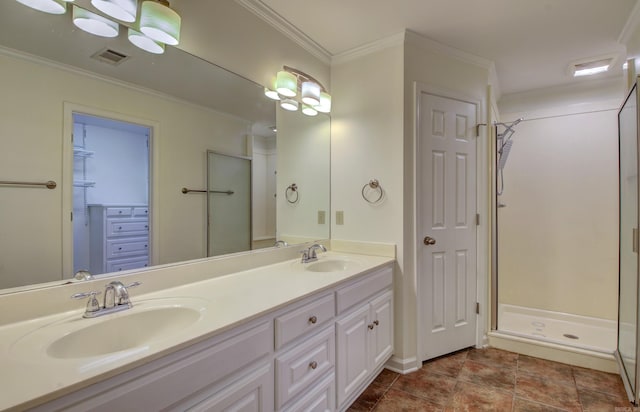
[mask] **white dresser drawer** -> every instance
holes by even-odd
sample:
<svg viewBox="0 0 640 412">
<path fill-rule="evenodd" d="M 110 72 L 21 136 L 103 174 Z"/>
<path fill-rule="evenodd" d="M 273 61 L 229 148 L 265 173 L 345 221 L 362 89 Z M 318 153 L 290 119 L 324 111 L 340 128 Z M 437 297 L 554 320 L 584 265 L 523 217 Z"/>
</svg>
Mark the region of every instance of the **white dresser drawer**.
<svg viewBox="0 0 640 412">
<path fill-rule="evenodd" d="M 133 208 L 133 216 L 136 217 L 147 217 L 149 213 L 149 211 L 147 207 L 137 207 Z"/>
<path fill-rule="evenodd" d="M 142 257 L 139 257 L 124 259 L 107 260 L 106 269 L 107 273 L 111 272 L 115 272 L 135 269 L 147 267 L 149 263 L 147 255 Z"/>
<path fill-rule="evenodd" d="M 148 234 L 148 219 L 142 219 L 144 218 L 137 219 L 131 218 L 133 219 L 107 219 L 107 236 L 111 237 L 114 236 L 123 236 L 146 235 Z"/>
<path fill-rule="evenodd" d="M 288 312 L 280 316 L 275 319 L 275 336 L 276 350 L 298 337 L 310 331 L 319 329 L 323 326 L 325 322 L 333 318 L 335 314 L 335 302 L 333 293 L 331 293 Z"/>
<path fill-rule="evenodd" d="M 111 239 L 107 240 L 107 259 L 110 259 L 123 257 L 141 255 L 148 255 L 149 244 L 147 236 L 140 238 L 133 238 Z"/>
<path fill-rule="evenodd" d="M 132 211 L 131 207 L 108 207 L 110 208 L 106 208 L 106 216 L 109 217 L 115 217 L 119 216 L 126 217 L 131 216 Z"/>
<path fill-rule="evenodd" d="M 313 338 L 286 352 L 276 358 L 276 409 L 280 408 L 291 399 L 306 390 L 318 379 L 333 370 L 335 362 L 335 337 L 334 324 L 316 334 Z"/>
</svg>

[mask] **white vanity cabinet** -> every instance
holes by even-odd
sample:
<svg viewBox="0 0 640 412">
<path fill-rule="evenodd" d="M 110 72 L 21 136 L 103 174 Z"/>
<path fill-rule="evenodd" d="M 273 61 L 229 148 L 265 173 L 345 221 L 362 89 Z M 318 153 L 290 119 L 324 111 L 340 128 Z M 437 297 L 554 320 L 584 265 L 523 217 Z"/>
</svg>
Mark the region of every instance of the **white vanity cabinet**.
<svg viewBox="0 0 640 412">
<path fill-rule="evenodd" d="M 346 409 L 375 377 L 393 352 L 393 312 L 392 265 L 387 265 L 370 272 L 329 286 L 288 304 L 262 312 L 257 318 L 243 321 L 227 330 L 173 352 L 168 351 L 155 359 L 125 372 L 111 371 L 110 377 L 36 407 L 34 411 L 169 411 L 328 412 Z"/>
<path fill-rule="evenodd" d="M 334 320 L 335 316 L 335 296 L 333 290 L 318 297 L 313 297 L 289 308 L 283 313 L 275 317 L 275 343 L 277 352 L 275 359 L 275 411 L 305 411 L 309 410 L 332 411 L 334 406 L 335 342 Z M 319 386 L 323 389 L 314 392 Z"/>
<path fill-rule="evenodd" d="M 90 272 L 96 274 L 113 272 L 141 268 L 149 266 L 149 211 L 146 205 L 89 205 L 90 225 Z"/>
<path fill-rule="evenodd" d="M 345 409 L 374 378 L 392 354 L 393 350 L 393 309 L 392 268 L 384 268 L 348 286 L 341 288 L 336 293 L 336 299 L 339 317 L 336 322 L 337 362 L 337 401 L 338 409 Z"/>
<path fill-rule="evenodd" d="M 273 410 L 273 369 L 272 365 L 273 341 L 273 327 L 270 319 L 261 319 L 173 353 L 139 367 L 37 407 L 33 411 L 49 412 L 58 411 L 94 412 L 127 411 L 183 411 L 187 410 L 202 411 L 218 411 L 229 410 L 267 412 Z"/>
</svg>

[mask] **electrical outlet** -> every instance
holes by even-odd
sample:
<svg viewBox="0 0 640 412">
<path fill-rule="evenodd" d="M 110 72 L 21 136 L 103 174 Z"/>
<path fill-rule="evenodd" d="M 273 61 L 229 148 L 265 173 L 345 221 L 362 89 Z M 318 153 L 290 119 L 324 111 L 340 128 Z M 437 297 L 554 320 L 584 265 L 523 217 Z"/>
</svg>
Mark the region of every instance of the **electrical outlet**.
<svg viewBox="0 0 640 412">
<path fill-rule="evenodd" d="M 318 213 L 318 224 L 325 224 L 326 214 L 326 212 L 322 210 L 319 210 Z"/>
<path fill-rule="evenodd" d="M 336 211 L 336 225 L 344 225 L 344 212 L 342 211 Z"/>
</svg>

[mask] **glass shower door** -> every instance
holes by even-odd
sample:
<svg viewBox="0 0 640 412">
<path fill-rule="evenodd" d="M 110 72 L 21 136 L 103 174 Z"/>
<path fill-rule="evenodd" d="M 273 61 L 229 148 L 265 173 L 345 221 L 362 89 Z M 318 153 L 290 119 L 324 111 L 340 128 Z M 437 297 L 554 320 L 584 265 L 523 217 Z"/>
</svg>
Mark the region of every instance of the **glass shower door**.
<svg viewBox="0 0 640 412">
<path fill-rule="evenodd" d="M 215 256 L 224 254 L 251 250 L 251 201 L 251 159 L 238 156 L 234 156 L 208 151 L 207 156 L 207 167 L 208 173 L 207 184 L 208 192 L 207 204 L 208 230 L 207 234 L 208 256 Z"/>
<path fill-rule="evenodd" d="M 619 304 L 618 337 L 617 357 L 621 365 L 621 375 L 629 392 L 629 397 L 635 400 L 637 396 L 637 348 L 638 282 L 638 166 L 637 89 L 635 85 L 618 114 L 619 130 L 619 172 L 620 208 Z"/>
</svg>

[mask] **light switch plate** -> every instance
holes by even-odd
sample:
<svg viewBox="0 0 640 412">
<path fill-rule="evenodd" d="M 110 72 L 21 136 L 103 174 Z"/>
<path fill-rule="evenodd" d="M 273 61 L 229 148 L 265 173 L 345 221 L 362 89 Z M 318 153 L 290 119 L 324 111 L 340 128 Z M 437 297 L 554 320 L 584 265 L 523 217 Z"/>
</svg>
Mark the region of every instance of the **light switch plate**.
<svg viewBox="0 0 640 412">
<path fill-rule="evenodd" d="M 336 225 L 344 225 L 344 212 L 342 211 L 336 211 Z"/>
<path fill-rule="evenodd" d="M 326 216 L 326 212 L 322 210 L 319 210 L 318 213 L 318 224 L 325 224 Z"/>
</svg>

